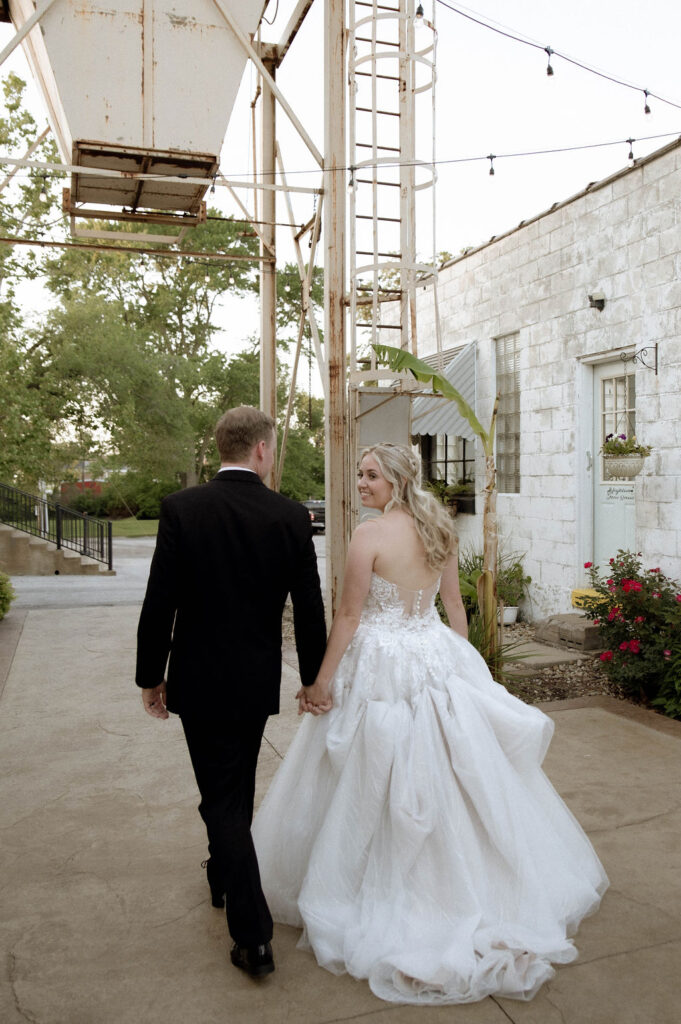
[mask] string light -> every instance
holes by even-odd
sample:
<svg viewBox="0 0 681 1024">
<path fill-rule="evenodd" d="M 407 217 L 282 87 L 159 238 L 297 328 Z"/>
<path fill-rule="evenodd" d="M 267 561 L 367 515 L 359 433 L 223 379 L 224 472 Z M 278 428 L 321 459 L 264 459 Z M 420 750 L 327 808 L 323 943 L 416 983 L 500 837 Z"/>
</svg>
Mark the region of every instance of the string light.
<svg viewBox="0 0 681 1024">
<path fill-rule="evenodd" d="M 495 171 L 493 162 L 496 157 L 492 154 L 490 154 L 486 159 L 490 159 L 490 166 L 489 173 L 490 177 L 495 175 Z"/>
<path fill-rule="evenodd" d="M 354 166 L 350 166 L 350 177 L 348 182 L 347 189 L 348 193 L 352 193 L 355 192 L 357 187 L 355 179 L 355 170 Z"/>
<path fill-rule="evenodd" d="M 651 111 L 648 101 L 649 91 L 646 89 L 643 90 L 644 98 L 644 114 L 649 115 Z"/>
<path fill-rule="evenodd" d="M 423 25 L 424 21 L 424 11 L 423 7 L 421 3 L 419 3 L 416 9 L 415 14 L 413 21 L 414 27 L 418 29 Z"/>
<path fill-rule="evenodd" d="M 579 68 L 608 81 L 626 88 L 645 93 L 646 105 L 649 96 L 677 109 L 681 109 L 681 105 L 626 81 L 600 71 L 563 53 L 559 52 L 528 39 L 504 30 L 481 19 L 442 0 L 435 0 L 444 8 L 478 25 L 514 41 L 548 53 L 549 63 L 547 70 L 547 75 L 553 75 L 550 59 L 554 55 Z M 651 111 L 645 110 L 646 114 Z"/>
<path fill-rule="evenodd" d="M 235 280 L 233 276 L 230 276 L 228 280 L 228 282 L 230 285 L 234 285 L 235 284 Z"/>
<path fill-rule="evenodd" d="M 41 189 L 39 195 L 39 200 L 42 202 L 46 202 L 48 198 L 47 189 L 47 176 L 43 174 L 42 179 L 42 184 Z"/>
<path fill-rule="evenodd" d="M 550 77 L 554 76 L 554 71 L 551 62 L 551 58 L 554 52 L 550 46 L 544 47 L 544 49 L 548 57 L 548 62 L 546 70 L 546 75 Z"/>
<path fill-rule="evenodd" d="M 625 141 L 629 144 L 628 160 L 634 161 L 633 145 L 634 139 L 630 138 Z"/>
<path fill-rule="evenodd" d="M 216 176 L 214 175 L 213 177 L 211 186 L 210 191 L 211 194 L 215 194 L 216 188 L 215 181 L 216 183 Z"/>
</svg>

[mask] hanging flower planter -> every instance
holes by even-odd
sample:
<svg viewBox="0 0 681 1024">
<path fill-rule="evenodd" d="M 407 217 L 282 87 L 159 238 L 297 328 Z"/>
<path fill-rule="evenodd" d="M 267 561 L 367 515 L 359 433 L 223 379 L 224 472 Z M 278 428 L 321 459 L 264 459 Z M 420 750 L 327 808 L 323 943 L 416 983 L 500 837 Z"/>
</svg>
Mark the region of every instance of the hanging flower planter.
<svg viewBox="0 0 681 1024">
<path fill-rule="evenodd" d="M 635 454 L 630 455 L 604 455 L 604 476 L 606 480 L 619 479 L 633 479 L 642 471 L 646 456 Z"/>
<path fill-rule="evenodd" d="M 618 435 L 608 434 L 601 449 L 604 466 L 604 479 L 608 480 L 617 479 L 633 479 L 641 472 L 646 458 L 651 452 L 651 447 L 639 443 L 634 435 L 629 438 L 623 434 Z"/>
</svg>

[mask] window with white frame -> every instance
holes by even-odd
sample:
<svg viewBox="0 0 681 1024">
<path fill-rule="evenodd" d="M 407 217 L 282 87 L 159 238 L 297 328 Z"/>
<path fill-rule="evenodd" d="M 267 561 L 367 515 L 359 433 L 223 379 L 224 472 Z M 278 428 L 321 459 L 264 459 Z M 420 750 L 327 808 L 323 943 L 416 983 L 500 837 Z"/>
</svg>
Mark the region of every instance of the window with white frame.
<svg viewBox="0 0 681 1024">
<path fill-rule="evenodd" d="M 496 339 L 496 390 L 500 397 L 498 411 L 496 434 L 496 454 L 497 486 L 500 493 L 520 493 L 520 382 L 519 359 L 519 336 L 517 332 Z"/>
</svg>

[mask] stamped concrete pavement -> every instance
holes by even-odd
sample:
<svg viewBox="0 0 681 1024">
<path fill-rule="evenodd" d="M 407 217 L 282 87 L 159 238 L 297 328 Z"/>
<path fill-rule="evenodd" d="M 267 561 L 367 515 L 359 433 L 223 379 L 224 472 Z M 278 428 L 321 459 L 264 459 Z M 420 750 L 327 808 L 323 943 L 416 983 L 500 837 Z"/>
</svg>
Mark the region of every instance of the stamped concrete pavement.
<svg viewBox="0 0 681 1024">
<path fill-rule="evenodd" d="M 0 938 L 4 956 L 0 985 L 0 1019 L 7 1024 L 170 1024 L 239 1022 L 321 1024 L 345 1021 L 479 1024 L 677 1024 L 679 1017 L 676 977 L 681 956 L 681 724 L 603 697 L 546 706 L 557 729 L 546 763 L 547 773 L 593 840 L 613 883 L 598 914 L 584 922 L 577 939 L 579 960 L 562 968 L 529 1004 L 494 998 L 469 1006 L 420 1008 L 382 1003 L 362 981 L 332 975 L 317 966 L 312 955 L 296 948 L 298 932 L 278 925 L 275 934 L 276 974 L 256 984 L 229 965 L 224 914 L 211 908 L 201 861 L 206 854 L 203 826 L 196 811 L 197 794 L 178 719 L 158 722 L 145 715 L 132 680 L 138 603 L 90 607 L 14 609 L 0 625 L 0 662 L 9 671 L 0 699 Z M 298 724 L 293 696 L 298 684 L 294 651 L 286 649 L 281 716 L 270 718 L 260 759 L 257 792 L 260 800 Z"/>
</svg>

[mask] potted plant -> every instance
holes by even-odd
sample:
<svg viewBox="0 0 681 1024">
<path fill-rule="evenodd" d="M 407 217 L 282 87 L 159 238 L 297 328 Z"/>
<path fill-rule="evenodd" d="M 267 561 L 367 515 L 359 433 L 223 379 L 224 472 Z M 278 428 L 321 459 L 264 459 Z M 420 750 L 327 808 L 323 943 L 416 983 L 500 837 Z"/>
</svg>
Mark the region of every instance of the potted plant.
<svg viewBox="0 0 681 1024">
<path fill-rule="evenodd" d="M 651 448 L 638 442 L 635 435 L 628 437 L 624 434 L 615 435 L 611 433 L 607 435 L 600 451 L 604 460 L 604 479 L 632 479 L 640 473 L 646 457 L 651 454 Z"/>
<path fill-rule="evenodd" d="M 524 573 L 521 559 L 515 555 L 510 557 L 500 559 L 497 580 L 497 595 L 502 608 L 502 620 L 505 625 L 514 623 L 517 618 L 519 604 L 526 595 L 528 587 L 532 578 Z"/>
</svg>

